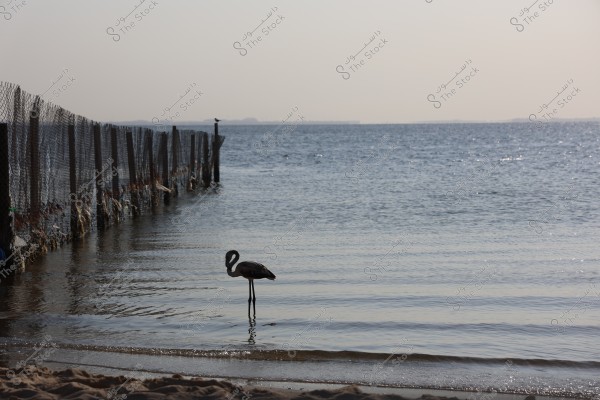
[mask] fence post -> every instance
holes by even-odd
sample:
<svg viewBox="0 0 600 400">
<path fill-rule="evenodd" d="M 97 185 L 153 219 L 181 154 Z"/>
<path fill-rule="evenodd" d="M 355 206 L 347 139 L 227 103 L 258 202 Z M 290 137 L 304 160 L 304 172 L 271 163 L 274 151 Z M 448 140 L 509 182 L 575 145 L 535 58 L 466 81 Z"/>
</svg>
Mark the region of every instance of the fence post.
<svg viewBox="0 0 600 400">
<path fill-rule="evenodd" d="M 12 124 L 12 156 L 17 160 L 18 150 L 18 140 L 16 140 L 20 132 L 22 132 L 21 127 L 19 123 L 20 119 L 20 115 L 22 108 L 21 100 L 22 98 L 22 93 L 21 89 L 18 85 L 14 94 L 14 104 Z"/>
<path fill-rule="evenodd" d="M 201 180 L 201 169 L 202 161 L 201 163 L 202 151 L 202 132 L 199 132 L 198 135 L 198 141 L 197 139 L 198 147 L 197 152 L 198 158 L 196 172 L 196 176 L 199 181 Z"/>
<path fill-rule="evenodd" d="M 111 165 L 112 185 L 112 198 L 119 200 L 120 188 L 119 183 L 118 164 L 118 152 L 117 131 L 116 127 L 111 127 L 111 155 L 112 161 Z"/>
<path fill-rule="evenodd" d="M 10 199 L 9 162 L 8 133 L 8 125 L 2 122 L 0 125 L 0 250 L 4 253 L 4 257 L 0 257 L 0 262 L 10 257 L 10 250 L 13 239 L 13 235 L 10 218 L 10 211 L 11 203 Z M 5 264 L 0 264 L 2 269 L 7 269 L 13 263 L 9 260 Z"/>
<path fill-rule="evenodd" d="M 76 154 L 75 131 L 75 126 L 69 123 L 68 128 L 69 151 L 70 193 L 69 197 L 71 217 L 70 218 L 70 227 L 73 240 L 79 239 L 79 232 L 78 228 L 79 212 L 77 208 L 78 195 L 77 190 L 76 165 Z"/>
<path fill-rule="evenodd" d="M 95 123 L 93 127 L 95 162 L 95 166 L 96 198 L 97 206 L 96 210 L 97 214 L 97 228 L 100 230 L 104 229 L 105 225 L 103 206 L 104 201 L 103 190 L 103 179 L 102 156 L 102 150 L 100 123 Z"/>
<path fill-rule="evenodd" d="M 159 157 L 162 158 L 162 181 L 163 179 L 162 185 L 168 189 L 170 189 L 169 180 L 169 174 L 170 176 L 168 161 L 168 135 L 166 132 L 161 134 L 161 141 L 159 149 Z M 169 205 L 170 199 L 170 193 L 166 190 L 164 193 L 164 203 Z"/>
<path fill-rule="evenodd" d="M 156 175 L 153 150 L 153 137 L 154 135 L 152 131 L 148 129 L 147 131 L 148 145 L 148 152 L 150 172 L 151 197 L 152 208 L 158 206 L 158 201 L 156 185 Z"/>
<path fill-rule="evenodd" d="M 137 181 L 137 176 L 135 159 L 135 155 L 133 143 L 133 135 L 131 131 L 127 130 L 126 134 L 127 148 L 128 157 L 129 177 L 129 188 L 131 196 L 131 202 L 130 206 L 132 209 L 132 214 L 134 217 L 139 215 L 139 211 L 140 204 Z"/>
<path fill-rule="evenodd" d="M 213 165 L 214 182 L 218 184 L 220 181 L 220 140 L 218 130 L 218 122 L 214 122 L 214 132 L 213 155 L 213 159 L 214 167 Z"/>
<path fill-rule="evenodd" d="M 178 182 L 179 160 L 178 158 L 179 154 L 179 133 L 175 125 L 172 128 L 172 179 L 171 185 L 173 189 L 173 196 L 177 198 L 178 192 L 178 188 L 177 186 Z"/>
<path fill-rule="evenodd" d="M 208 144 L 209 142 L 208 137 L 208 133 L 204 132 L 202 138 L 203 157 L 202 166 L 202 183 L 205 189 L 210 186 L 211 175 L 209 159 L 209 149 Z"/>
<path fill-rule="evenodd" d="M 38 223 L 40 212 L 40 176 L 39 153 L 39 98 L 36 98 L 33 109 L 30 115 L 30 130 L 29 134 L 30 154 L 30 212 L 34 223 L 33 225 Z"/>
<path fill-rule="evenodd" d="M 191 142 L 190 149 L 190 158 L 189 175 L 188 179 L 189 185 L 189 190 L 195 190 L 196 186 L 197 179 L 195 171 L 196 159 L 196 148 L 195 141 L 196 135 L 192 133 L 190 138 Z"/>
</svg>

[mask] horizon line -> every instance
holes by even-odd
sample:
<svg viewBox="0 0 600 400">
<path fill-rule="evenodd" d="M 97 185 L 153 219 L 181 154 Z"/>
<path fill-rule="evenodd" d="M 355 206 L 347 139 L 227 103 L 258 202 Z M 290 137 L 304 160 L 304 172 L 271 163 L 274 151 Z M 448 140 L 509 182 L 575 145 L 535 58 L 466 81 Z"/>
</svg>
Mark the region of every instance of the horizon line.
<svg viewBox="0 0 600 400">
<path fill-rule="evenodd" d="M 512 118 L 514 119 L 494 120 L 442 120 L 424 121 L 402 122 L 372 122 L 350 121 L 321 121 L 317 120 L 313 121 L 305 121 L 296 125 L 377 125 L 430 124 L 464 124 L 469 123 L 478 124 L 511 123 L 533 123 L 526 118 Z M 285 125 L 280 121 L 241 120 L 238 119 L 234 120 L 220 120 L 221 125 Z M 196 121 L 171 121 L 171 124 L 160 124 L 167 126 L 188 126 L 205 125 L 210 126 L 215 123 L 210 120 L 200 120 Z M 573 122 L 600 122 L 600 117 L 584 117 L 582 118 L 557 118 L 543 123 Z M 156 124 L 146 120 L 130 120 L 128 121 L 107 121 L 107 123 L 126 125 L 145 125 L 150 126 Z"/>
</svg>

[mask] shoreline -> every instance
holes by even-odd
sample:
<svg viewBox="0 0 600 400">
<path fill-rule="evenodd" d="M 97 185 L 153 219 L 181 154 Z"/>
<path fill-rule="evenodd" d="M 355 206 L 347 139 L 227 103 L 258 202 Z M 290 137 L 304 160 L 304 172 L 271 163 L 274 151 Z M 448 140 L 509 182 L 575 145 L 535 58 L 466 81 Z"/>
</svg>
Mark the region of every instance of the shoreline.
<svg viewBox="0 0 600 400">
<path fill-rule="evenodd" d="M 9 367 L 16 373 L 23 372 L 17 368 L 26 364 L 49 368 L 53 371 L 78 370 L 90 374 L 110 376 L 125 376 L 138 379 L 148 378 L 166 378 L 175 375 L 191 379 L 200 376 L 206 379 L 232 382 L 245 386 L 286 389 L 327 388 L 331 390 L 347 386 L 359 387 L 362 392 L 379 394 L 390 393 L 405 397 L 418 397 L 424 394 L 434 394 L 443 397 L 459 397 L 472 400 L 506 400 L 521 399 L 531 394 L 547 399 L 589 399 L 593 397 L 593 388 L 585 385 L 597 375 L 598 368 L 590 368 L 585 372 L 579 368 L 561 367 L 546 370 L 543 374 L 537 365 L 526 367 L 522 370 L 510 369 L 478 363 L 408 362 L 401 367 L 392 363 L 382 364 L 379 360 L 359 361 L 348 359 L 328 362 L 311 360 L 287 362 L 249 358 L 164 355 L 144 355 L 135 353 L 77 350 L 60 347 L 59 351 L 31 360 L 31 349 L 27 346 L 6 346 L 5 356 L 0 366 Z M 568 391 L 562 382 L 574 373 L 578 375 L 581 392 Z M 536 377 L 538 385 L 528 385 L 523 377 Z"/>
<path fill-rule="evenodd" d="M 363 399 L 385 400 L 420 399 L 477 399 L 493 398 L 499 400 L 521 400 L 528 398 L 526 394 L 480 393 L 462 391 L 372 386 L 364 386 L 353 384 L 339 384 L 312 382 L 277 381 L 231 378 L 207 378 L 183 375 L 147 374 L 143 380 L 121 374 L 99 374 L 80 369 L 53 370 L 43 367 L 28 366 L 18 377 L 8 377 L 8 368 L 0 367 L 0 395 L 6 398 L 22 398 L 65 399 L 90 399 L 94 398 L 115 399 L 194 399 L 199 397 L 222 398 L 230 400 L 235 398 L 246 399 L 333 399 L 342 398 L 346 400 Z M 560 397 L 537 396 L 546 400 L 558 400 Z"/>
</svg>

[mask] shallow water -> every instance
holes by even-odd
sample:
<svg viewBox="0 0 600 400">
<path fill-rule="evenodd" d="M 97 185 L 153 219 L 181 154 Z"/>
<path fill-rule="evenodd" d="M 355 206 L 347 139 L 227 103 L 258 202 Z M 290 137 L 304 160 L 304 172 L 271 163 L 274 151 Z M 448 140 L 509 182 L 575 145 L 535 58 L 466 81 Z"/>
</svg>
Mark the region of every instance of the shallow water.
<svg viewBox="0 0 600 400">
<path fill-rule="evenodd" d="M 240 362 L 267 363 L 305 359 L 331 363 L 330 380 L 406 386 L 473 388 L 495 386 L 502 390 L 546 390 L 550 393 L 600 393 L 600 348 L 597 337 L 600 327 L 600 250 L 597 246 L 600 218 L 598 166 L 600 162 L 599 124 L 567 123 L 538 127 L 528 124 L 390 125 L 299 126 L 287 139 L 268 143 L 260 138 L 275 127 L 255 126 L 221 126 L 221 133 L 227 136 L 222 153 L 222 186 L 192 196 L 187 194 L 155 213 L 90 236 L 83 242 L 49 254 L 18 278 L 14 286 L 6 289 L 0 326 L 9 365 L 27 354 L 26 348 L 48 334 L 59 349 L 47 359 L 58 362 L 66 353 L 89 348 L 102 353 L 95 362 L 108 367 L 120 367 L 118 354 L 133 349 L 155 361 L 145 361 L 147 370 L 190 373 L 199 351 L 224 350 Z M 224 264 L 225 251 L 237 248 L 243 260 L 261 261 L 277 275 L 276 281 L 256 281 L 256 320 L 248 319 L 246 279 L 228 277 Z M 309 365 L 293 362 L 289 373 L 277 367 L 248 369 L 260 378 L 314 378 Z M 177 367 L 151 356 L 169 351 L 191 362 Z M 341 359 L 326 352 L 349 351 Z M 507 385 L 506 376 L 519 375 Z M 67 362 L 77 366 L 77 356 Z"/>
</svg>

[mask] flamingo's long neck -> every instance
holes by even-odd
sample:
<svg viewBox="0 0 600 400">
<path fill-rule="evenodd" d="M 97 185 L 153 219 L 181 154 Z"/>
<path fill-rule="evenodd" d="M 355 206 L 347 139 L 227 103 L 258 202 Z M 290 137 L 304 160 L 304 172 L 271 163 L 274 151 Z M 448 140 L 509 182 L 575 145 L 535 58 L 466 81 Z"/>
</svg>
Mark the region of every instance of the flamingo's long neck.
<svg viewBox="0 0 600 400">
<path fill-rule="evenodd" d="M 227 259 L 226 260 L 226 264 L 227 272 L 229 276 L 234 277 L 240 276 L 240 273 L 236 271 L 232 271 L 233 266 L 236 264 L 239 259 L 239 255 L 240 254 L 235 251 L 234 251 L 231 257 Z"/>
</svg>

